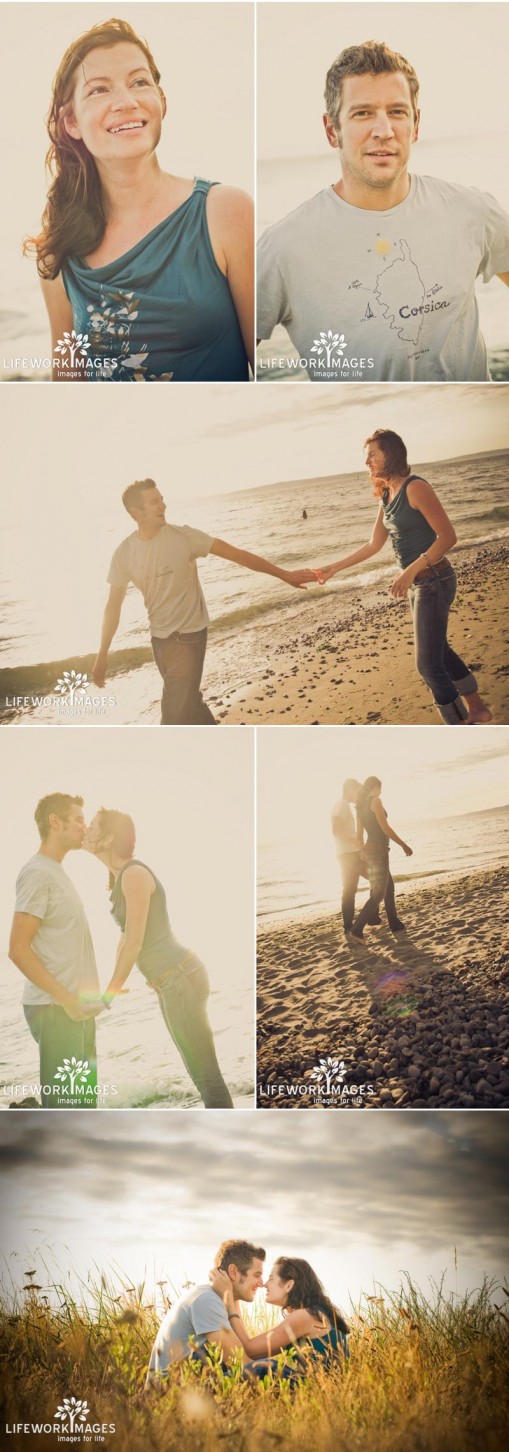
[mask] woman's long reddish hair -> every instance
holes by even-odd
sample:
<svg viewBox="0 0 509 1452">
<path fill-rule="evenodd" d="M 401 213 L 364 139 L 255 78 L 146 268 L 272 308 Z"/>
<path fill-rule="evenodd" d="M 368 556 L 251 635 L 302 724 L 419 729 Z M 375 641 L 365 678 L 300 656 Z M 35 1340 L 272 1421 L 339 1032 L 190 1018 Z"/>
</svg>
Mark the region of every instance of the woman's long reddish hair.
<svg viewBox="0 0 509 1452">
<path fill-rule="evenodd" d="M 410 467 L 408 463 L 406 446 L 400 436 L 392 430 L 378 429 L 364 442 L 364 449 L 371 443 L 377 443 L 383 453 L 386 473 L 382 478 L 373 480 L 373 492 L 376 498 L 383 498 L 387 485 L 387 480 L 391 478 L 406 478 L 410 471 Z"/>
<path fill-rule="evenodd" d="M 278 1257 L 274 1267 L 283 1281 L 293 1280 L 294 1284 L 287 1297 L 286 1309 L 304 1308 L 312 1314 L 326 1316 L 333 1327 L 345 1334 L 349 1334 L 349 1327 L 341 1311 L 327 1295 L 321 1282 L 308 1262 L 302 1258 Z"/>
<path fill-rule="evenodd" d="M 73 95 L 76 69 L 92 49 L 128 42 L 137 45 L 144 55 L 154 80 L 164 100 L 160 85 L 160 75 L 147 43 L 140 38 L 127 21 L 114 18 L 91 28 L 69 47 L 63 58 L 53 83 L 52 101 L 47 120 L 47 128 L 51 143 L 46 158 L 49 174 L 54 178 L 50 185 L 40 235 L 25 239 L 24 253 L 35 251 L 39 275 L 46 280 L 57 277 L 67 256 L 84 257 L 98 246 L 104 234 L 106 222 L 100 178 L 94 159 L 81 140 L 72 139 L 65 129 L 63 108 L 69 107 Z"/>
</svg>

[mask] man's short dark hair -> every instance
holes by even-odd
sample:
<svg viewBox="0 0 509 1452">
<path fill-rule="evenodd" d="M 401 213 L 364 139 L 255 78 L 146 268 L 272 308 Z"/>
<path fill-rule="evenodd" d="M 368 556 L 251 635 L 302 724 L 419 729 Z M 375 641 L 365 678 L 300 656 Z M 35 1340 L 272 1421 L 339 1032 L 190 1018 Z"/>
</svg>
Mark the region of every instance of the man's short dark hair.
<svg viewBox="0 0 509 1452">
<path fill-rule="evenodd" d="M 338 125 L 341 102 L 341 87 L 343 80 L 350 76 L 373 75 L 400 72 L 406 77 L 409 85 L 415 121 L 418 116 L 419 81 L 413 66 L 401 55 L 393 51 L 383 42 L 369 41 L 344 49 L 335 60 L 327 73 L 325 91 L 325 100 L 327 115 Z"/>
<path fill-rule="evenodd" d="M 50 815 L 57 815 L 64 823 L 68 820 L 72 805 L 83 807 L 84 799 L 80 796 L 74 796 L 57 792 L 44 797 L 38 802 L 34 815 L 42 842 L 47 838 L 50 828 Z"/>
<path fill-rule="evenodd" d="M 241 1274 L 246 1274 L 254 1259 L 265 1260 L 266 1252 L 263 1248 L 257 1247 L 246 1241 L 233 1239 L 224 1241 L 219 1247 L 214 1260 L 214 1264 L 217 1269 L 226 1270 L 230 1264 L 234 1264 Z"/>
<path fill-rule="evenodd" d="M 143 493 L 150 490 L 159 488 L 153 479 L 147 478 L 147 479 L 135 481 L 126 488 L 122 495 L 122 501 L 128 513 L 132 516 L 132 509 L 141 507 L 143 500 Z"/>
</svg>

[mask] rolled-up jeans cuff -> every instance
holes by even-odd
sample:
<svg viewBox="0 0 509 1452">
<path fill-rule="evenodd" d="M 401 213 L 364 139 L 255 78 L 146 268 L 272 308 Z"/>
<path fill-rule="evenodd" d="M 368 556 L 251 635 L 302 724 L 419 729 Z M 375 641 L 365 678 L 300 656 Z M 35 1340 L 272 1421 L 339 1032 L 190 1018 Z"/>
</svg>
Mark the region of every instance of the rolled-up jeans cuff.
<svg viewBox="0 0 509 1452">
<path fill-rule="evenodd" d="M 459 694 L 452 702 L 446 703 L 434 702 L 442 718 L 446 724 L 460 724 L 466 719 L 468 714 L 466 708 Z"/>
<path fill-rule="evenodd" d="M 455 680 L 454 683 L 460 695 L 466 697 L 477 692 L 478 688 L 476 677 L 470 672 L 460 680 Z"/>
</svg>

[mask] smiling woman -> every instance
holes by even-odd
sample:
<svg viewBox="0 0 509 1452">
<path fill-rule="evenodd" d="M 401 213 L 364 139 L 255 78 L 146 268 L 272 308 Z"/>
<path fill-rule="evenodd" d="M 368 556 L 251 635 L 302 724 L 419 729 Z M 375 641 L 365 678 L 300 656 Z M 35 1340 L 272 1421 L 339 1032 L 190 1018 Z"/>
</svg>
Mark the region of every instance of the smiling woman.
<svg viewBox="0 0 509 1452">
<path fill-rule="evenodd" d="M 244 192 L 198 178 L 179 177 L 160 170 L 156 152 L 167 107 L 158 69 L 149 48 L 126 21 L 114 19 L 93 27 L 66 51 L 55 78 L 48 127 L 51 144 L 46 161 L 53 175 L 39 237 L 27 239 L 25 251 L 34 251 L 51 326 L 54 381 L 246 381 L 253 344 L 253 231 L 251 202 Z"/>
</svg>

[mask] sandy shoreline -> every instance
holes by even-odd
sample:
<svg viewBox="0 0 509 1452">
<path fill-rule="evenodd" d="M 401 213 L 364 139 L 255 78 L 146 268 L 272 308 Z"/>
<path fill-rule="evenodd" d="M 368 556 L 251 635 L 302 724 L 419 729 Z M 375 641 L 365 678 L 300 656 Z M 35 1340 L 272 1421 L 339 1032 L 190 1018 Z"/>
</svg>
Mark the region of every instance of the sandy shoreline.
<svg viewBox="0 0 509 1452">
<path fill-rule="evenodd" d="M 353 576 L 349 591 L 329 585 L 324 593 L 314 586 L 307 596 L 290 592 L 287 609 L 275 611 L 264 626 L 210 632 L 202 686 L 203 695 L 219 724 L 442 724 L 429 693 L 415 671 L 412 623 L 408 602 L 394 603 L 387 592 L 397 568 L 379 585 L 357 586 Z M 5 707 L 6 697 L 51 694 L 64 667 L 91 673 L 93 655 L 0 671 L 0 724 L 35 725 L 109 724 L 156 725 L 160 722 L 161 681 L 148 644 L 114 650 L 100 710 L 64 711 L 65 702 L 56 705 Z M 509 723 L 509 646 L 507 639 L 509 544 L 497 542 L 466 547 L 452 557 L 458 577 L 458 594 L 451 613 L 450 641 L 478 673 L 480 689 L 489 703 L 496 723 Z"/>
<path fill-rule="evenodd" d="M 338 608 L 332 593 L 321 602 L 310 595 L 309 608 L 300 615 L 298 636 L 275 621 L 271 629 L 271 666 L 261 670 L 251 687 L 224 693 L 217 715 L 224 724 L 371 724 L 442 724 L 430 695 L 415 671 L 412 623 L 409 605 L 389 600 L 386 586 L 376 592 L 377 603 L 366 605 L 367 592 L 360 587 L 349 614 L 338 622 Z M 478 671 L 480 688 L 498 723 L 509 722 L 509 647 L 507 636 L 509 547 L 501 542 L 466 549 L 452 558 L 458 578 L 458 594 L 451 613 L 450 641 L 467 659 L 468 665 Z"/>
<path fill-rule="evenodd" d="M 395 936 L 384 926 L 367 930 L 364 945 L 345 939 L 338 914 L 284 923 L 258 933 L 258 1106 L 265 1108 L 324 1107 L 320 1100 L 302 1091 L 290 1093 L 288 1086 L 307 1086 L 320 1059 L 329 1056 L 345 1062 L 345 1086 L 373 1085 L 373 1092 L 354 1101 L 373 1108 L 497 1108 L 509 1106 L 509 939 L 507 927 L 508 869 L 499 868 L 460 874 L 447 882 L 419 889 L 402 900 L 406 932 Z M 335 1106 L 353 1107 L 347 1093 L 334 1100 Z"/>
</svg>

